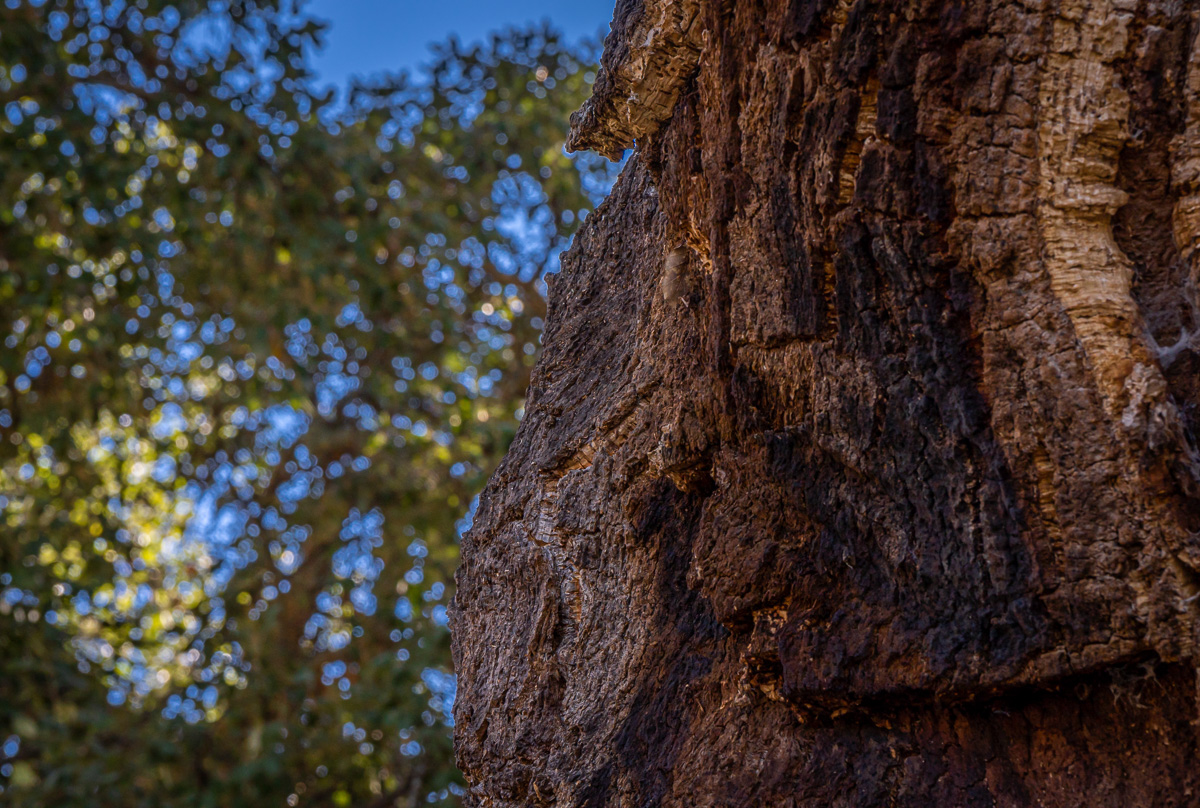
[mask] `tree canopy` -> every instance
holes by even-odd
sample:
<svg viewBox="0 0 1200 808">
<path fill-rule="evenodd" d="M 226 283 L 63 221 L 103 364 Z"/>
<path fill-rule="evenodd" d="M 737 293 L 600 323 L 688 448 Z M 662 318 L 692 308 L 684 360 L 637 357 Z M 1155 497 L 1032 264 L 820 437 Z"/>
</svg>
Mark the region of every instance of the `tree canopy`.
<svg viewBox="0 0 1200 808">
<path fill-rule="evenodd" d="M 275 0 L 8 0 L 0 15 L 0 423 L 0 800 L 24 806 L 455 805 L 459 793 L 447 728 L 454 691 L 445 618 L 460 534 L 474 497 L 512 438 L 540 335 L 545 272 L 613 179 L 612 163 L 564 153 L 565 118 L 589 93 L 596 45 L 566 43 L 549 28 L 506 31 L 480 46 L 441 45 L 426 74 L 361 81 L 341 97 L 317 90 L 307 60 L 324 29 L 298 6 Z"/>
</svg>

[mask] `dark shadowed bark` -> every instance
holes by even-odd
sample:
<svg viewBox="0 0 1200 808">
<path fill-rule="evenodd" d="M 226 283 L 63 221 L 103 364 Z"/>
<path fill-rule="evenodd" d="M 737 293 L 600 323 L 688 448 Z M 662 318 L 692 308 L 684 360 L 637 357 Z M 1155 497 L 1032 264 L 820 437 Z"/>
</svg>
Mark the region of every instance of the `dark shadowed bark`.
<svg viewBox="0 0 1200 808">
<path fill-rule="evenodd" d="M 523 426 L 465 541 L 454 614 L 458 687 L 457 752 L 478 806 L 1200 806 L 1196 648 L 1200 611 L 1200 300 L 1195 249 L 1200 235 L 1200 3 L 1196 0 L 620 0 L 594 98 L 573 119 L 572 145 L 613 154 L 637 146 L 610 200 L 591 217 L 551 284 L 549 323 Z"/>
</svg>

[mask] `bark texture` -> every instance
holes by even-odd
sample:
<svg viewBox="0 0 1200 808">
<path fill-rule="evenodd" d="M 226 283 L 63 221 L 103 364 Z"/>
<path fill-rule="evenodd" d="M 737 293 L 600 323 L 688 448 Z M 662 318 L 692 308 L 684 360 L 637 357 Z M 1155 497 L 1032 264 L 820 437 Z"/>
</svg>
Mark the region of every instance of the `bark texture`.
<svg viewBox="0 0 1200 808">
<path fill-rule="evenodd" d="M 535 371 L 525 421 L 465 540 L 453 615 L 459 682 L 456 729 L 459 759 L 477 806 L 1200 806 L 1196 649 L 1200 631 L 1200 252 L 1200 0 L 619 0 L 594 98 L 572 119 L 574 147 L 635 151 L 610 199 L 589 219 L 552 283 L 544 355 Z"/>
</svg>

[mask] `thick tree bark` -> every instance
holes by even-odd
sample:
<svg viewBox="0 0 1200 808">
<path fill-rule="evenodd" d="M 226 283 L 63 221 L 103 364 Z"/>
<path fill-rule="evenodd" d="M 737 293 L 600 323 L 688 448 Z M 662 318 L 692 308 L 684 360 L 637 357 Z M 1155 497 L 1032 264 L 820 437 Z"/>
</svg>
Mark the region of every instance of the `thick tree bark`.
<svg viewBox="0 0 1200 808">
<path fill-rule="evenodd" d="M 1200 0 L 620 0 L 594 98 L 573 119 L 572 145 L 611 153 L 638 144 L 611 198 L 589 220 L 552 283 L 545 353 L 535 372 L 525 421 L 466 538 L 453 618 L 459 681 L 456 733 L 460 760 L 478 806 L 1200 806 L 1196 654 L 1200 609 L 1200 471 L 1195 438 L 1200 417 Z"/>
</svg>

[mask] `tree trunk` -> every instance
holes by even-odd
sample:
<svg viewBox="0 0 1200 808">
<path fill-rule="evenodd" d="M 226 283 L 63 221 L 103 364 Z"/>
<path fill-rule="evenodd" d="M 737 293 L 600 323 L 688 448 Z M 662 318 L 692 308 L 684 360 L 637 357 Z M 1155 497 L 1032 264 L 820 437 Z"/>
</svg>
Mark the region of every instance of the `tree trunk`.
<svg viewBox="0 0 1200 808">
<path fill-rule="evenodd" d="M 552 283 L 544 355 L 535 371 L 525 421 L 465 540 L 454 613 L 459 760 L 478 806 L 1200 806 L 1196 652 L 1200 611 L 1200 471 L 1195 438 L 1200 417 L 1200 0 L 620 0 L 593 98 L 573 119 L 572 145 L 612 154 L 638 144 L 611 198 L 589 219 Z"/>
</svg>

